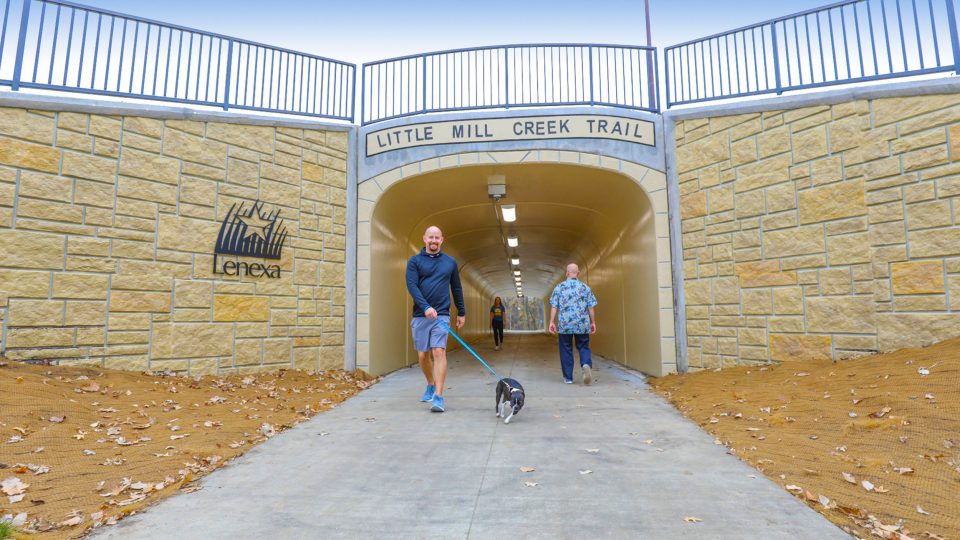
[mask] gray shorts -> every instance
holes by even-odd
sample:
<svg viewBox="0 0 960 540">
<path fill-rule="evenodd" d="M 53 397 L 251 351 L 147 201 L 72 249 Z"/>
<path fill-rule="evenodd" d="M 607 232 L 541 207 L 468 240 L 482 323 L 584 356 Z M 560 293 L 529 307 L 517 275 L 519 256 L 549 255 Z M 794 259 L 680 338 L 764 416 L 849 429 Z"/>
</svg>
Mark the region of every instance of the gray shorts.
<svg viewBox="0 0 960 540">
<path fill-rule="evenodd" d="M 414 317 L 411 321 L 412 336 L 415 348 L 419 352 L 427 352 L 433 348 L 446 348 L 448 331 L 436 321 L 425 317 Z M 450 316 L 439 316 L 438 319 L 449 325 L 450 321 Z"/>
</svg>

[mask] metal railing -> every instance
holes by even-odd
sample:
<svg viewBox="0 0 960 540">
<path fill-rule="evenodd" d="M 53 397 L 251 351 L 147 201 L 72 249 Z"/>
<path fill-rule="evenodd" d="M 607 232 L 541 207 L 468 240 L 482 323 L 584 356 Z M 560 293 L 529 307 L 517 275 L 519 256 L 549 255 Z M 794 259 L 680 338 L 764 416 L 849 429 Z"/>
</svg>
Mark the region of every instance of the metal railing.
<svg viewBox="0 0 960 540">
<path fill-rule="evenodd" d="M 849 0 L 667 47 L 665 53 L 666 107 L 704 101 L 867 81 L 958 70 L 960 58 L 954 0 Z"/>
<path fill-rule="evenodd" d="M 604 105 L 655 112 L 659 110 L 657 95 L 657 61 L 655 48 L 637 46 L 569 44 L 533 44 L 470 48 L 418 54 L 363 64 L 361 72 L 361 124 L 366 124 L 400 117 L 433 112 L 497 108 L 572 105 Z"/>
<path fill-rule="evenodd" d="M 356 68 L 353 64 L 207 32 L 58 0 L 5 0 L 0 38 L 0 84 L 10 85 L 12 89 L 31 88 L 175 102 L 308 116 L 353 121 Z"/>
</svg>

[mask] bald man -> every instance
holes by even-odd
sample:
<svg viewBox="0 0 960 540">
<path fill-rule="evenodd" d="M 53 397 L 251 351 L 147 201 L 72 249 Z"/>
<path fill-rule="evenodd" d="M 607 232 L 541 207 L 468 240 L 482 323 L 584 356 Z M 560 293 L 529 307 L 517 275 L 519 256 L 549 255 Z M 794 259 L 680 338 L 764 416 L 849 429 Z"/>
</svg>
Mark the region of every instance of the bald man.
<svg viewBox="0 0 960 540">
<path fill-rule="evenodd" d="M 559 350 L 564 384 L 573 384 L 573 354 L 571 341 L 575 342 L 579 355 L 582 372 L 582 381 L 586 386 L 592 383 L 592 360 L 589 345 L 590 335 L 596 333 L 596 328 L 594 307 L 597 305 L 597 301 L 589 286 L 579 281 L 579 267 L 571 262 L 566 268 L 566 279 L 555 288 L 550 297 L 551 311 L 550 315 L 549 332 L 558 335 Z M 559 326 L 555 323 L 559 313 Z"/>
<path fill-rule="evenodd" d="M 413 314 L 411 325 L 414 344 L 418 354 L 419 363 L 427 382 L 427 387 L 421 398 L 421 402 L 430 402 L 432 412 L 445 412 L 445 406 L 442 394 L 447 370 L 446 347 L 448 332 L 438 321 L 449 325 L 450 317 L 451 289 L 458 313 L 456 325 L 458 330 L 465 324 L 465 303 L 457 263 L 453 258 L 441 252 L 443 237 L 442 231 L 436 226 L 427 227 L 423 237 L 424 245 L 420 253 L 409 259 L 406 271 L 406 284 L 413 301 Z"/>
</svg>

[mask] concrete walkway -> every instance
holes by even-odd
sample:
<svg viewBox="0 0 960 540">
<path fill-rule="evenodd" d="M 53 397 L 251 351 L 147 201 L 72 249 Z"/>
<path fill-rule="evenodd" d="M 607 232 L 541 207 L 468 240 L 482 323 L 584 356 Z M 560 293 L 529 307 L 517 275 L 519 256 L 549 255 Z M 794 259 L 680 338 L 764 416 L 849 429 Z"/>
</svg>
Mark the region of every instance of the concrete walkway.
<svg viewBox="0 0 960 540">
<path fill-rule="evenodd" d="M 464 350 L 451 355 L 445 414 L 432 413 L 418 399 L 425 383 L 418 368 L 401 370 L 357 397 L 261 445 L 202 481 L 203 490 L 174 497 L 92 536 L 97 539 L 131 538 L 228 539 L 371 538 L 506 539 L 529 538 L 772 539 L 849 539 L 846 534 L 747 465 L 729 455 L 704 432 L 647 389 L 642 376 L 597 358 L 593 386 L 562 384 L 554 339 L 533 335 L 508 335 L 505 351 L 494 352 L 491 344 L 480 344 L 477 351 L 502 375 L 518 379 L 526 388 L 526 408 L 507 426 L 494 417 L 494 378 Z M 703 519 L 697 523 L 684 522 L 686 515 Z M 537 470 L 525 474 L 520 467 L 533 467 Z"/>
</svg>

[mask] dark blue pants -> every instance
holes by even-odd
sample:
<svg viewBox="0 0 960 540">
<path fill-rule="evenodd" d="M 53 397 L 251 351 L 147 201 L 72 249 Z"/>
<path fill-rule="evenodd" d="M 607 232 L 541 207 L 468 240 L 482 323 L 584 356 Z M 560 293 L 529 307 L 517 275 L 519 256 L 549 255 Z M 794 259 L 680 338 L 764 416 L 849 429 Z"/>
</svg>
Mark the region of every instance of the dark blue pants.
<svg viewBox="0 0 960 540">
<path fill-rule="evenodd" d="M 589 334 L 558 334 L 559 348 L 562 370 L 564 379 L 569 380 L 573 380 L 573 372 L 574 362 L 572 346 L 572 342 L 575 342 L 579 357 L 581 366 L 592 366 L 591 352 L 589 346 Z"/>
</svg>

